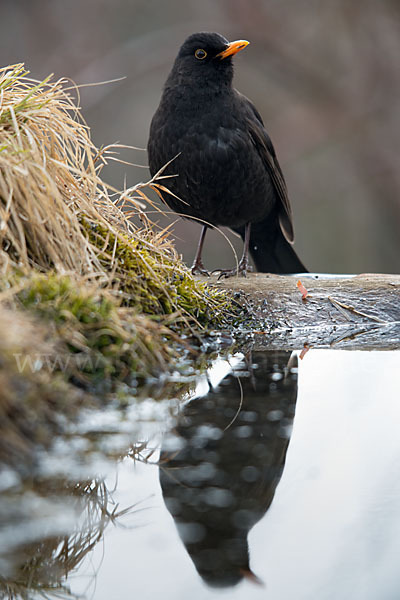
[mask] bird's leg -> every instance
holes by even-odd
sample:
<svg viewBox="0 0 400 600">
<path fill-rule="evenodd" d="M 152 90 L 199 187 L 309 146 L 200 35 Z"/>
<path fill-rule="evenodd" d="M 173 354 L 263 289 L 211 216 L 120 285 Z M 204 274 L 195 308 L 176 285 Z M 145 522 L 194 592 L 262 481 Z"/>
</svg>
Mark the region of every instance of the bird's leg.
<svg viewBox="0 0 400 600">
<path fill-rule="evenodd" d="M 242 256 L 237 268 L 224 270 L 219 269 L 212 272 L 219 272 L 218 280 L 223 277 L 227 278 L 238 274 L 242 274 L 246 278 L 247 272 L 251 270 L 248 259 L 249 246 L 250 238 L 251 224 L 250 222 L 245 225 L 245 234 L 243 250 Z"/>
<path fill-rule="evenodd" d="M 238 272 L 241 272 L 243 276 L 246 276 L 249 265 L 248 258 L 249 246 L 250 238 L 251 224 L 250 222 L 245 225 L 245 236 L 242 256 L 238 266 Z"/>
<path fill-rule="evenodd" d="M 202 229 L 198 245 L 197 250 L 193 264 L 191 268 L 191 272 L 194 276 L 194 274 L 200 274 L 204 275 L 209 276 L 209 273 L 204 267 L 201 256 L 205 237 L 207 230 L 208 226 L 204 225 Z"/>
</svg>

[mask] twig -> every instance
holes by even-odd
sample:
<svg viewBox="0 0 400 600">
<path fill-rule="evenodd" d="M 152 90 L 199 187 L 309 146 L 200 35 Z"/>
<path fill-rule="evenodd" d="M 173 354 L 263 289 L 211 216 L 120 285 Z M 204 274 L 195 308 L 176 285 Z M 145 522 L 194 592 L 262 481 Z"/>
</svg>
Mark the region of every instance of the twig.
<svg viewBox="0 0 400 600">
<path fill-rule="evenodd" d="M 361 311 L 359 311 L 352 306 L 344 304 L 344 303 L 339 301 L 335 299 L 330 296 L 327 297 L 334 307 L 335 307 L 349 320 L 348 316 L 340 309 L 345 309 L 353 313 L 366 318 L 370 319 L 379 323 L 385 323 L 387 322 L 373 315 L 370 315 Z"/>
</svg>

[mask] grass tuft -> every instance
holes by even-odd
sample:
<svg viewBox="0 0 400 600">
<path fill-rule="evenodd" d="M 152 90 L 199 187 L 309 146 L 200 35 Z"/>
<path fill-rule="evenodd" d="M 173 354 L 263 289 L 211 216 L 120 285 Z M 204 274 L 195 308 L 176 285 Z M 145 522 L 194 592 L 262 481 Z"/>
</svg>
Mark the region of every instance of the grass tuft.
<svg viewBox="0 0 400 600">
<path fill-rule="evenodd" d="M 124 306 L 130 306 L 139 312 L 154 315 L 169 315 L 177 313 L 204 325 L 221 317 L 220 307 L 227 305 L 221 292 L 209 290 L 193 278 L 181 261 L 165 232 L 155 233 L 142 209 L 146 186 L 141 184 L 119 195 L 101 179 L 100 175 L 109 155 L 113 154 L 112 147 L 100 151 L 91 141 L 88 128 L 82 119 L 64 78 L 53 82 L 50 77 L 39 83 L 31 79 L 22 64 L 0 70 L 0 266 L 5 274 L 10 265 L 28 274 L 32 269 L 37 271 L 73 274 L 75 279 L 84 278 L 114 292 L 120 297 Z M 132 213 L 141 216 L 142 226 L 136 227 L 118 206 L 128 204 Z"/>
<path fill-rule="evenodd" d="M 224 324 L 231 304 L 225 294 L 195 280 L 178 256 L 169 238 L 168 231 L 156 231 L 143 210 L 143 201 L 148 201 L 145 187 L 157 185 L 154 181 L 138 185 L 121 193 L 105 183 L 100 174 L 109 159 L 115 160 L 115 149 L 111 146 L 99 149 L 92 142 L 89 129 L 82 118 L 74 96 L 75 90 L 67 80 L 48 77 L 42 81 L 31 79 L 23 63 L 0 69 L 0 268 L 3 274 L 0 297 L 0 306 L 14 311 L 17 320 L 25 310 L 45 329 L 46 335 L 57 349 L 60 365 L 53 368 L 70 380 L 89 384 L 106 379 L 144 378 L 169 369 L 176 354 L 171 348 L 170 339 L 177 340 L 177 335 L 205 326 Z M 131 216 L 138 216 L 139 227 L 132 222 Z"/>
</svg>

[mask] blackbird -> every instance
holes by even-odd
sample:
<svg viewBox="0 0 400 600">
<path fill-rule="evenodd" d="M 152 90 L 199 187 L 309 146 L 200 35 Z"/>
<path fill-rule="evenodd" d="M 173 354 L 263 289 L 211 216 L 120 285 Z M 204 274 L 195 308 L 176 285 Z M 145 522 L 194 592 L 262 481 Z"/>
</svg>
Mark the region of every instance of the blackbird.
<svg viewBox="0 0 400 600">
<path fill-rule="evenodd" d="M 197 220 L 203 226 L 192 272 L 206 274 L 201 255 L 207 227 L 227 226 L 241 235 L 244 241 L 243 255 L 237 267 L 229 270 L 219 270 L 222 276 L 230 276 L 240 272 L 246 276 L 249 250 L 258 271 L 276 273 L 307 272 L 292 247 L 294 238 L 292 214 L 284 178 L 271 141 L 265 129 L 261 116 L 251 101 L 232 87 L 233 71 L 232 57 L 250 43 L 244 40 L 229 42 L 220 34 L 204 32 L 190 35 L 181 47 L 165 84 L 160 104 L 151 122 L 148 149 L 150 172 L 153 177 L 162 173 L 163 178 L 159 189 L 164 202 L 179 215 Z"/>
<path fill-rule="evenodd" d="M 235 586 L 244 578 L 256 583 L 260 581 L 250 568 L 248 536 L 251 529 L 265 514 L 272 502 L 283 471 L 295 412 L 297 393 L 297 356 L 285 351 L 253 352 L 248 370 L 241 364 L 222 381 L 217 390 L 210 388 L 207 395 L 193 399 L 184 406 L 172 431 L 166 434 L 160 456 L 160 482 L 165 503 L 174 520 L 182 540 L 197 570 L 204 582 L 213 587 Z"/>
</svg>

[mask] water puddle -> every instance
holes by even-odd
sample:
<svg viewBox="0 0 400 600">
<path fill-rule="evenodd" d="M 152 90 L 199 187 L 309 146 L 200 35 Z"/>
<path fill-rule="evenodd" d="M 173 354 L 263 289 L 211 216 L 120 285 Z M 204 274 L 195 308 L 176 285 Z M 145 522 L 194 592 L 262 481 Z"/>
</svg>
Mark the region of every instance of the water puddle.
<svg viewBox="0 0 400 600">
<path fill-rule="evenodd" d="M 155 400 L 150 397 L 98 411 L 89 410 L 49 452 L 38 457 L 29 475 L 7 467 L 0 474 L 0 598 L 78 598 L 99 600 L 141 598 L 210 599 L 228 595 L 234 599 L 265 598 L 280 600 L 372 600 L 397 597 L 400 590 L 398 559 L 400 555 L 400 437 L 398 433 L 400 418 L 400 351 L 310 350 L 299 360 L 299 353 L 264 350 L 217 359 L 203 375 L 188 377 L 179 396 Z"/>
</svg>

